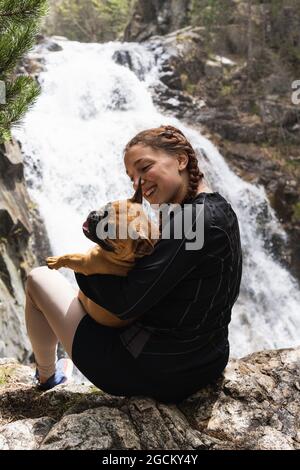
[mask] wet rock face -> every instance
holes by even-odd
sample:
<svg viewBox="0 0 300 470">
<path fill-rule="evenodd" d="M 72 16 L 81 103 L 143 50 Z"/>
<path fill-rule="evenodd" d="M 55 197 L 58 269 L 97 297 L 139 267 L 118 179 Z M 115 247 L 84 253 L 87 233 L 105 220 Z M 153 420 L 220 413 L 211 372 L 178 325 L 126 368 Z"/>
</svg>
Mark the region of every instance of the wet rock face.
<svg viewBox="0 0 300 470">
<path fill-rule="evenodd" d="M 145 42 L 144 46 L 153 53 L 159 73 L 160 80 L 153 89 L 152 97 L 155 104 L 165 112 L 166 111 L 179 118 L 187 120 L 193 116 L 197 122 L 204 122 L 214 114 L 214 110 L 206 109 L 202 109 L 205 104 L 203 100 L 196 99 L 186 91 L 186 81 L 189 76 L 192 83 L 196 83 L 203 75 L 205 66 L 206 54 L 200 47 L 203 43 L 202 32 L 203 28 L 197 28 L 193 30 L 190 26 L 181 30 L 173 32 L 163 37 L 155 35 Z"/>
<path fill-rule="evenodd" d="M 252 183 L 263 185 L 269 198 L 270 203 L 288 235 L 287 241 L 275 255 L 291 272 L 300 282 L 300 219 L 295 218 L 295 208 L 299 203 L 299 183 L 296 176 L 287 171 L 285 162 L 270 158 L 270 149 L 252 142 L 246 143 L 235 142 L 219 137 L 212 138 L 231 168 L 243 179 Z"/>
<path fill-rule="evenodd" d="M 153 101 L 162 112 L 176 117 L 207 136 L 218 147 L 232 169 L 245 180 L 264 185 L 270 202 L 288 235 L 288 242 L 278 257 L 300 282 L 300 259 L 299 255 L 300 237 L 300 210 L 299 187 L 300 183 L 299 162 L 299 145 L 300 117 L 299 110 L 284 100 L 278 101 L 278 95 L 269 94 L 257 100 L 245 98 L 245 81 L 247 77 L 244 60 L 217 55 L 223 51 L 217 40 L 215 54 L 207 55 L 204 28 L 189 26 L 162 36 L 154 35 L 143 44 L 153 52 L 159 72 L 160 80 L 153 88 Z M 283 143 L 287 139 L 290 144 L 288 148 L 289 155 L 283 155 L 288 151 Z M 280 66 L 275 60 L 274 66 L 276 70 Z M 283 69 L 280 76 L 287 76 Z M 268 92 L 268 82 L 265 86 Z M 285 77 L 284 84 L 288 81 Z"/>
<path fill-rule="evenodd" d="M 300 120 L 300 109 L 291 102 L 291 85 L 298 73 L 296 61 L 293 70 L 274 49 L 274 42 L 285 39 L 292 51 L 298 44 L 299 17 L 294 7 L 286 6 L 275 16 L 271 14 L 270 5 L 265 4 L 262 12 L 261 5 L 251 5 L 253 25 L 253 60 L 251 70 L 247 66 L 249 3 L 241 1 L 228 3 L 230 21 L 218 24 L 209 33 L 204 26 L 189 26 L 192 2 L 152 1 L 139 0 L 123 37 L 127 41 L 141 41 L 154 53 L 160 73 L 160 82 L 153 91 L 153 101 L 165 113 L 177 117 L 206 135 L 218 146 L 231 167 L 246 180 L 264 185 L 271 203 L 289 236 L 284 261 L 295 277 L 300 281 L 300 170 L 299 166 Z M 178 11 L 181 11 L 182 23 L 179 18 Z M 264 38 L 260 35 L 264 27 Z M 247 146 L 251 146 L 250 157 Z"/>
<path fill-rule="evenodd" d="M 200 390 L 178 405 L 160 403 L 150 398 L 139 396 L 134 397 L 114 396 L 86 384 L 76 384 L 60 385 L 47 392 L 39 392 L 32 386 L 33 369 L 19 364 L 13 360 L 0 360 L 0 449 L 189 449 L 238 449 L 285 450 L 300 449 L 300 385 L 299 381 L 300 365 L 300 348 L 258 352 L 241 359 L 231 359 L 222 376 L 218 381 Z"/>
<path fill-rule="evenodd" d="M 145 40 L 156 34 L 163 35 L 187 25 L 187 18 L 191 4 L 191 0 L 137 0 L 133 14 L 133 15 L 125 30 L 123 40 L 126 41 L 135 41 L 140 42 Z"/>
<path fill-rule="evenodd" d="M 23 157 L 19 146 L 17 142 L 12 141 L 0 146 L 0 332 L 0 357 L 7 355 L 15 356 L 20 360 L 26 360 L 30 354 L 31 348 L 25 331 L 24 318 L 25 292 L 25 284 L 27 276 L 32 268 L 44 263 L 44 257 L 51 253 L 49 241 L 39 214 L 35 206 L 30 199 L 24 179 Z"/>
</svg>

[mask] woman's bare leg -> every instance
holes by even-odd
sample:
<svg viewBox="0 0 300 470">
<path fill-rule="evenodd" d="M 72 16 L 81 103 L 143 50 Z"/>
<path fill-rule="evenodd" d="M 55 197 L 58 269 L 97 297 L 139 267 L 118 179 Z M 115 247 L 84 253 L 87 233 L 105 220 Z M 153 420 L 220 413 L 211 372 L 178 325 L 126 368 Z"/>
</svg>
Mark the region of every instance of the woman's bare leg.
<svg viewBox="0 0 300 470">
<path fill-rule="evenodd" d="M 51 270 L 46 266 L 42 266 L 33 269 L 27 276 L 26 285 L 26 295 L 25 314 L 26 326 L 29 338 L 31 342 L 41 382 L 47 380 L 50 376 L 54 374 L 57 357 L 57 349 L 58 341 L 60 341 L 70 358 L 72 358 L 72 348 L 73 340 L 77 327 L 79 323 L 86 313 L 77 297 L 78 291 L 74 289 L 66 278 L 56 270 Z"/>
</svg>

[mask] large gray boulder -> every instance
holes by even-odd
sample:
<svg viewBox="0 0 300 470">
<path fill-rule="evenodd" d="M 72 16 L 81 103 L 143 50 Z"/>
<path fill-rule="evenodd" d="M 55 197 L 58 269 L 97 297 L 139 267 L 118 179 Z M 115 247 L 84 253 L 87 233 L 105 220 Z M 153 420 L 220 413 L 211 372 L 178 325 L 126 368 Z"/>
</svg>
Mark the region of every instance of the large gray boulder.
<svg viewBox="0 0 300 470">
<path fill-rule="evenodd" d="M 241 359 L 231 359 L 222 377 L 215 383 L 199 391 L 178 405 L 160 403 L 150 398 L 139 396 L 129 398 L 107 394 L 89 384 L 77 384 L 61 385 L 47 392 L 38 392 L 32 384 L 33 369 L 11 360 L 0 360 L 0 449 L 146 449 L 182 449 L 262 449 L 294 450 L 300 448 L 300 352 L 300 348 L 257 352 Z"/>
</svg>

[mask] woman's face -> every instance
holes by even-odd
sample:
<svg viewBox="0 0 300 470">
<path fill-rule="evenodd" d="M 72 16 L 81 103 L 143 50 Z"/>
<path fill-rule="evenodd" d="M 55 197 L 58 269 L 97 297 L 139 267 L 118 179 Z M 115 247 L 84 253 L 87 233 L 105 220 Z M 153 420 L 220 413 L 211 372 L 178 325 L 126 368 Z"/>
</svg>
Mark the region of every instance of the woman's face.
<svg viewBox="0 0 300 470">
<path fill-rule="evenodd" d="M 162 150 L 155 150 L 148 146 L 137 144 L 129 149 L 125 155 L 124 160 L 126 171 L 132 182 L 134 190 L 137 189 L 139 177 L 142 179 L 143 197 L 152 204 L 156 204 L 181 202 L 185 193 L 187 184 L 187 170 L 183 171 L 188 163 L 188 159 L 185 154 L 176 156 L 169 155 Z M 183 173 L 186 173 L 185 178 L 183 177 Z"/>
</svg>

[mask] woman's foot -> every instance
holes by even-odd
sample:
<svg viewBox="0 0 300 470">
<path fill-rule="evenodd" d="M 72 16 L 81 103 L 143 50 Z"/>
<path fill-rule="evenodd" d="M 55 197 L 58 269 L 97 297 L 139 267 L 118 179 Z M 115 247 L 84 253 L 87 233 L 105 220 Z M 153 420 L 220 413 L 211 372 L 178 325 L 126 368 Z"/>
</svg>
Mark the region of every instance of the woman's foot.
<svg viewBox="0 0 300 470">
<path fill-rule="evenodd" d="M 54 374 L 46 380 L 42 378 L 40 380 L 39 374 L 37 368 L 36 371 L 35 376 L 37 383 L 37 387 L 42 390 L 49 390 L 57 385 L 65 383 L 71 378 L 73 370 L 73 362 L 68 358 L 62 358 L 57 361 L 56 365 L 56 369 Z"/>
</svg>

